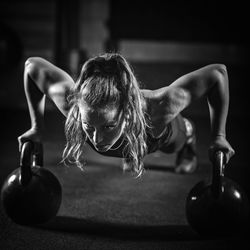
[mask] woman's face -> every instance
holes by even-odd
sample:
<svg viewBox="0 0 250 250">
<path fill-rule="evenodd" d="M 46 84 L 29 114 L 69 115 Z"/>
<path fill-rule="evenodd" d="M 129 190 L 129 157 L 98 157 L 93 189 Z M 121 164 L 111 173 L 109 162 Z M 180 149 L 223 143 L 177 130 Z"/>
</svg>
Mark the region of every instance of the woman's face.
<svg viewBox="0 0 250 250">
<path fill-rule="evenodd" d="M 119 112 L 118 108 L 114 105 L 107 105 L 102 108 L 94 108 L 84 103 L 79 106 L 81 117 L 82 127 L 90 141 L 96 149 L 97 151 L 101 152 L 105 152 L 109 150 L 115 143 L 120 137 L 123 132 L 125 123 L 123 117 L 122 112 Z"/>
</svg>

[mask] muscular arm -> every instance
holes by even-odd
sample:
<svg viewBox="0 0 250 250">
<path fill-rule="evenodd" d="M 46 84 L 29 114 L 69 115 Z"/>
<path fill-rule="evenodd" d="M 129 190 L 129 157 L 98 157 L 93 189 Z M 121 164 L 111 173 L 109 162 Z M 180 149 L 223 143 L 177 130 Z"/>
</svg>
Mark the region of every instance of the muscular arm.
<svg viewBox="0 0 250 250">
<path fill-rule="evenodd" d="M 66 116 L 68 111 L 66 96 L 70 89 L 74 84 L 73 79 L 65 72 L 49 62 L 44 59 L 37 57 L 32 57 L 27 60 L 25 64 L 24 77 L 24 88 L 30 114 L 32 128 L 33 127 L 40 129 L 44 128 L 43 127 L 44 108 L 45 100 L 45 96 L 52 100 L 61 112 Z"/>
<path fill-rule="evenodd" d="M 226 121 L 228 112 L 229 102 L 229 92 L 227 71 L 225 66 L 221 64 L 212 64 L 202 68 L 185 75 L 181 77 L 174 82 L 170 85 L 166 87 L 156 90 L 155 94 L 161 102 L 165 107 L 166 116 L 171 120 L 179 113 L 198 98 L 203 97 L 207 98 L 209 107 L 211 124 L 212 136 L 215 137 L 219 135 L 226 136 Z"/>
</svg>

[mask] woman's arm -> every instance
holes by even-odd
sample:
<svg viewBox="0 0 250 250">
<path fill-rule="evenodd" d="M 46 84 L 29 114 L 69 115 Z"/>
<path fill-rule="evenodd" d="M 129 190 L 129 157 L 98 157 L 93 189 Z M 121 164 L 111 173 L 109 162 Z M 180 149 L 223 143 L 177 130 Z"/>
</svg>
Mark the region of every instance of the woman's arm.
<svg viewBox="0 0 250 250">
<path fill-rule="evenodd" d="M 66 98 L 69 91 L 71 87 L 73 87 L 74 83 L 73 79 L 65 72 L 49 62 L 42 58 L 38 57 L 31 57 L 26 61 L 24 71 L 24 88 L 29 110 L 31 122 L 31 129 L 24 134 L 18 138 L 20 147 L 25 140 L 30 139 L 39 141 L 44 125 L 44 119 L 45 97 L 47 97 L 52 100 L 61 112 L 66 116 L 68 111 L 67 99 Z"/>
<path fill-rule="evenodd" d="M 67 99 L 66 98 L 70 90 L 74 85 L 74 81 L 67 73 L 46 60 L 42 58 L 38 57 L 32 57 L 27 60 L 25 64 L 24 80 L 24 84 L 25 92 L 31 115 L 36 115 L 40 116 L 41 110 L 39 107 L 40 99 L 45 96 L 52 100 L 61 112 L 66 116 L 68 111 Z M 33 119 L 34 117 L 30 117 Z"/>
<path fill-rule="evenodd" d="M 213 142 L 218 141 L 219 136 L 223 141 L 226 137 L 226 123 L 229 105 L 229 91 L 227 70 L 224 64 L 211 64 L 183 76 L 178 79 L 169 86 L 156 90 L 155 94 L 161 101 L 162 105 L 165 105 L 165 110 L 170 119 L 174 118 L 178 114 L 189 105 L 200 97 L 206 97 L 208 101 L 210 115 L 212 139 Z M 229 154 L 228 159 L 235 153 L 228 145 Z"/>
</svg>

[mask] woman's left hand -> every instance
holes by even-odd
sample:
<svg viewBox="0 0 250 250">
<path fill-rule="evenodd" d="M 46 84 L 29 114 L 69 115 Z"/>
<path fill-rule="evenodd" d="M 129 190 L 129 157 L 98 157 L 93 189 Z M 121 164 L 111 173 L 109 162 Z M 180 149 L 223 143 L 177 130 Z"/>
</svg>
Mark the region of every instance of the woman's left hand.
<svg viewBox="0 0 250 250">
<path fill-rule="evenodd" d="M 218 151 L 222 151 L 224 155 L 224 163 L 226 164 L 228 163 L 230 159 L 235 153 L 234 149 L 232 148 L 230 144 L 224 136 L 218 135 L 220 136 L 216 136 L 212 141 L 209 148 L 209 157 L 210 161 L 213 161 L 214 157 L 214 154 Z"/>
</svg>

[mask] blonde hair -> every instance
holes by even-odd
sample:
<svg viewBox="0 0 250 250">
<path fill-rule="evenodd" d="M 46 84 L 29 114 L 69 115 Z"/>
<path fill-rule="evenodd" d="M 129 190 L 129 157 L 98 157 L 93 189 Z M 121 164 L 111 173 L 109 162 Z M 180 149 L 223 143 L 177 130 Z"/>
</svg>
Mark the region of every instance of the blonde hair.
<svg viewBox="0 0 250 250">
<path fill-rule="evenodd" d="M 125 163 L 123 167 L 124 170 L 131 170 L 139 176 L 143 173 L 143 158 L 147 152 L 147 147 L 146 140 L 147 136 L 146 131 L 148 124 L 145 114 L 145 109 L 144 98 L 140 90 L 138 82 L 133 72 L 131 67 L 125 59 L 120 54 L 114 53 L 107 53 L 102 55 L 89 59 L 83 66 L 79 77 L 69 97 L 69 102 L 71 106 L 65 125 L 65 133 L 67 141 L 63 154 L 63 160 L 66 164 L 71 163 L 77 164 L 78 167 L 83 168 L 83 145 L 86 143 L 87 137 L 81 125 L 81 119 L 79 109 L 80 103 L 84 102 L 94 107 L 100 107 L 106 104 L 119 104 L 119 111 L 123 113 L 123 119 L 125 119 L 124 137 L 126 142 L 126 145 L 123 151 L 123 156 Z"/>
</svg>

